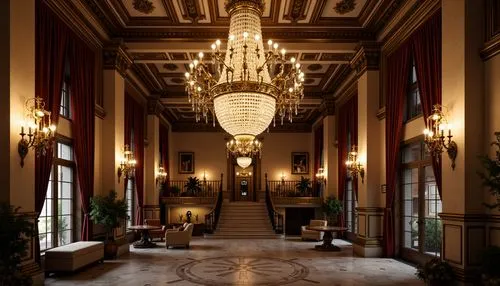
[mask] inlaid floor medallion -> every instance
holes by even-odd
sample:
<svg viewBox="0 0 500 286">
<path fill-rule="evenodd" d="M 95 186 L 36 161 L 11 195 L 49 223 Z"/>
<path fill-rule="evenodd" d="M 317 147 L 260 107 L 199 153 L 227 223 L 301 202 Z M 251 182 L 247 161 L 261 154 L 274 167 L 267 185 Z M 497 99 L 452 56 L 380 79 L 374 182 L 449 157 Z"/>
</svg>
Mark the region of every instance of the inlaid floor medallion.
<svg viewBox="0 0 500 286">
<path fill-rule="evenodd" d="M 180 266 L 177 268 L 176 272 L 179 277 L 190 282 L 205 285 L 263 285 L 267 286 L 278 285 L 283 285 L 303 280 L 309 275 L 309 269 L 303 265 L 293 261 L 276 258 L 256 257 L 228 256 L 230 257 L 219 257 L 196 260 Z"/>
</svg>

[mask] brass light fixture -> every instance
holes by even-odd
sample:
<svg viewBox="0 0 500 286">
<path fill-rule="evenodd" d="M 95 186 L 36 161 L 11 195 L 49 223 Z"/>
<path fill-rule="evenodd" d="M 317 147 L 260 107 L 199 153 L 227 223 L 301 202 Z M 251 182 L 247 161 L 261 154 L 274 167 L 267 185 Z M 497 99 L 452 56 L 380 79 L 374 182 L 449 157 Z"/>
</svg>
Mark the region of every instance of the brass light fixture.
<svg viewBox="0 0 500 286">
<path fill-rule="evenodd" d="M 224 48 L 221 40 L 216 40 L 211 46 L 212 52 L 206 55 L 202 52 L 198 52 L 198 56 L 189 66 L 189 71 L 185 73 L 188 98 L 196 117 L 196 121 L 203 119 L 208 122 L 210 113 L 214 123 L 216 118 L 223 129 L 236 138 L 241 135 L 254 137 L 266 130 L 275 116 L 282 122 L 285 118 L 292 122 L 292 117 L 298 113 L 298 107 L 304 96 L 304 88 L 303 84 L 305 76 L 297 59 L 293 57 L 287 58 L 285 49 L 279 49 L 279 44 L 269 39 L 266 48 L 262 38 L 261 20 L 265 5 L 264 0 L 227 0 L 225 6 L 230 19 L 229 33 L 227 43 Z"/>
<path fill-rule="evenodd" d="M 317 173 L 315 175 L 317 181 L 321 183 L 325 182 L 326 178 L 325 177 L 324 168 L 319 168 Z"/>
<path fill-rule="evenodd" d="M 364 177 L 365 173 L 364 168 L 361 163 L 359 159 L 359 155 L 357 151 L 357 146 L 353 145 L 350 152 L 348 153 L 348 157 L 346 162 L 345 163 L 347 167 L 347 171 L 348 171 L 351 177 L 355 178 L 359 175 L 362 179 L 362 183 L 364 183 Z"/>
<path fill-rule="evenodd" d="M 443 111 L 443 107 L 440 105 L 433 105 L 433 112 L 427 119 L 427 128 L 423 132 L 425 137 L 424 141 L 426 145 L 428 151 L 433 157 L 438 158 L 446 149 L 448 155 L 452 162 L 451 166 L 454 171 L 455 167 L 455 159 L 456 159 L 458 150 L 457 145 L 452 139 L 452 126 L 448 122 L 446 114 Z"/>
<path fill-rule="evenodd" d="M 123 151 L 123 155 L 124 155 L 117 172 L 118 178 L 118 182 L 120 182 L 120 179 L 123 174 L 125 178 L 126 179 L 133 178 L 135 173 L 135 167 L 137 162 L 134 158 L 133 156 L 133 152 L 131 150 L 129 145 L 125 145 Z"/>
<path fill-rule="evenodd" d="M 252 161 L 252 157 L 258 155 L 260 156 L 261 154 L 262 143 L 256 139 L 252 137 L 241 137 L 241 136 L 237 138 L 230 141 L 226 143 L 227 154 L 228 158 L 230 154 L 233 154 L 236 158 L 238 165 L 244 169 L 251 165 Z"/>
<path fill-rule="evenodd" d="M 166 182 L 167 178 L 167 173 L 162 165 L 160 165 L 157 172 L 156 177 L 156 185 L 160 184 L 164 184 Z"/>
<path fill-rule="evenodd" d="M 36 97 L 26 100 L 25 105 L 25 111 L 24 120 L 21 124 L 21 130 L 20 134 L 21 138 L 18 144 L 18 152 L 21 158 L 20 166 L 24 168 L 24 159 L 28 153 L 30 148 L 34 149 L 36 156 L 45 155 L 48 149 L 53 147 L 56 126 L 51 123 L 51 112 L 44 110 L 45 104 L 42 98 Z"/>
</svg>

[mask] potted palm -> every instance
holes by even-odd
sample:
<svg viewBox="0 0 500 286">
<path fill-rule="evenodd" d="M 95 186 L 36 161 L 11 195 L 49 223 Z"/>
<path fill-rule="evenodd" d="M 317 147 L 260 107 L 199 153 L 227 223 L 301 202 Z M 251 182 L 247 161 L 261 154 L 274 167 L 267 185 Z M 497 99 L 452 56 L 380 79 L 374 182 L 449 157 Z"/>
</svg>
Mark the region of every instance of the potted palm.
<svg viewBox="0 0 500 286">
<path fill-rule="evenodd" d="M 108 258 L 112 258 L 116 257 L 118 247 L 114 239 L 113 230 L 120 226 L 120 222 L 127 218 L 127 205 L 125 201 L 116 199 L 116 192 L 112 190 L 107 196 L 96 196 L 91 199 L 91 208 L 90 215 L 93 222 L 104 226 L 106 234 L 105 241 L 105 256 Z"/>
<path fill-rule="evenodd" d="M 32 281 L 30 277 L 23 273 L 20 268 L 21 259 L 25 256 L 28 249 L 28 241 L 27 237 L 30 238 L 34 235 L 33 226 L 28 217 L 18 213 L 19 208 L 15 208 L 5 203 L 0 203 L 0 223 L 2 230 L 0 233 L 0 256 L 0 285 L 32 285 Z"/>
<path fill-rule="evenodd" d="M 423 265 L 419 266 L 416 273 L 417 277 L 425 282 L 428 286 L 443 286 L 452 285 L 454 280 L 454 273 L 452 268 L 446 261 L 442 261 L 438 258 L 434 258 L 429 261 Z"/>
<path fill-rule="evenodd" d="M 497 149 L 495 153 L 495 157 L 491 158 L 486 155 L 480 157 L 481 164 L 485 172 L 477 172 L 483 182 L 483 185 L 489 189 L 491 195 L 496 197 L 496 203 L 490 204 L 485 203 L 486 206 L 490 208 L 498 208 L 500 211 L 500 132 L 495 132 L 496 142 L 492 142 L 491 145 Z"/>
<path fill-rule="evenodd" d="M 333 196 L 329 196 L 323 203 L 322 206 L 322 210 L 326 219 L 327 220 L 329 225 L 336 225 L 338 221 L 338 215 L 342 213 L 343 211 L 343 207 L 342 202 L 337 199 L 337 198 Z"/>
<path fill-rule="evenodd" d="M 300 196 L 307 196 L 307 195 L 311 188 L 311 183 L 309 178 L 304 178 L 306 177 L 301 176 L 301 180 L 296 184 L 296 188 L 299 192 Z"/>
<path fill-rule="evenodd" d="M 196 177 L 189 177 L 184 187 L 186 188 L 187 195 L 190 196 L 195 196 L 200 192 L 202 191 L 201 183 L 199 179 Z"/>
</svg>

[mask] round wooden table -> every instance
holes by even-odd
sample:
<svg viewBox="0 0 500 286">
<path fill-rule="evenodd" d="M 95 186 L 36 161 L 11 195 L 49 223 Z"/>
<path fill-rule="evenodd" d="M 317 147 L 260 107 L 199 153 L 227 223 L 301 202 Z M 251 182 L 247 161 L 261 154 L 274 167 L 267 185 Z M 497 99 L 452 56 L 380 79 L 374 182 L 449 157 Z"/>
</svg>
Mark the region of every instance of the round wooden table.
<svg viewBox="0 0 500 286">
<path fill-rule="evenodd" d="M 333 233 L 335 232 L 344 231 L 348 229 L 343 227 L 327 226 L 308 226 L 307 229 L 310 230 L 319 231 L 324 232 L 323 243 L 323 244 L 315 246 L 315 249 L 321 251 L 341 251 L 340 247 L 336 246 L 332 244 L 333 238 Z"/>
<path fill-rule="evenodd" d="M 141 236 L 140 240 L 133 243 L 134 248 L 152 248 L 156 247 L 156 245 L 152 240 L 149 233 L 150 230 L 157 230 L 162 228 L 161 226 L 145 225 L 133 225 L 135 226 L 131 226 L 127 229 L 134 230 L 140 232 Z"/>
</svg>

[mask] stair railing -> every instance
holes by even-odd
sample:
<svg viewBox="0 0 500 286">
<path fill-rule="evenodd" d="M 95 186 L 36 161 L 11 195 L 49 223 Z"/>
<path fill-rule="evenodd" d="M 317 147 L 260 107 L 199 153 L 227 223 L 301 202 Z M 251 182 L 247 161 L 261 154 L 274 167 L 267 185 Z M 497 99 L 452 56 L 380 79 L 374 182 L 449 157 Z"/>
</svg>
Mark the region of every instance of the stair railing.
<svg viewBox="0 0 500 286">
<path fill-rule="evenodd" d="M 282 214 L 277 211 L 274 207 L 274 205 L 271 197 L 270 190 L 267 177 L 267 173 L 265 174 L 266 196 L 266 205 L 268 212 L 269 218 L 271 222 L 273 229 L 277 234 L 281 234 L 283 233 L 283 229 L 284 219 Z"/>
<path fill-rule="evenodd" d="M 219 219 L 222 206 L 223 198 L 223 174 L 221 174 L 221 178 L 220 182 L 219 189 L 215 205 L 213 209 L 207 214 L 205 216 L 205 233 L 209 233 L 210 234 L 214 232 L 217 226 Z"/>
</svg>

